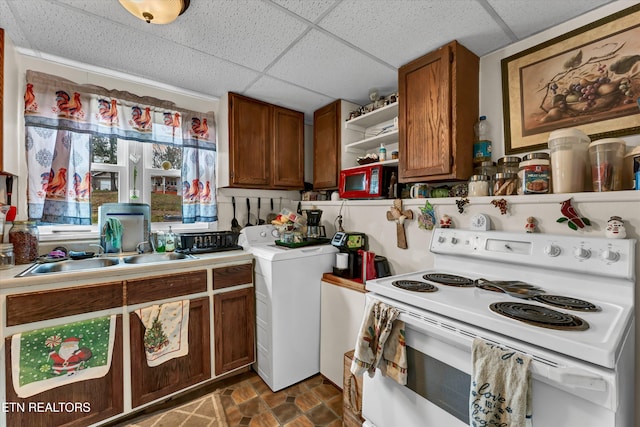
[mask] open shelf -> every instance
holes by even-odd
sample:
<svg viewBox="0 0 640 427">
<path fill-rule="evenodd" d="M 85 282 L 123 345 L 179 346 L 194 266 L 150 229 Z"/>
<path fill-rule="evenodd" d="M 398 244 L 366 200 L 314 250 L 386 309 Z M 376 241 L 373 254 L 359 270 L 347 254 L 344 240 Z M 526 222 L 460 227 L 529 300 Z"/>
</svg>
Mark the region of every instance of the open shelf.
<svg viewBox="0 0 640 427">
<path fill-rule="evenodd" d="M 345 151 L 355 153 L 361 153 L 365 151 L 370 149 L 377 148 L 382 144 L 389 144 L 398 143 L 398 129 L 396 129 L 391 131 L 362 140 L 350 143 L 345 145 Z"/>
<path fill-rule="evenodd" d="M 398 115 L 398 101 L 378 109 L 345 122 L 345 128 L 363 131 L 367 128 L 392 119 Z"/>
</svg>

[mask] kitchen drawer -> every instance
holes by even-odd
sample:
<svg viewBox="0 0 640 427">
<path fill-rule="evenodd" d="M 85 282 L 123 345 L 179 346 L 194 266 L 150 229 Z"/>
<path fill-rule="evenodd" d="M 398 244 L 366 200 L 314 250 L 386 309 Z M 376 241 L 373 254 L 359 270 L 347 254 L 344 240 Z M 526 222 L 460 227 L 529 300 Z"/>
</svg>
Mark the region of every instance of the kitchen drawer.
<svg viewBox="0 0 640 427">
<path fill-rule="evenodd" d="M 97 311 L 119 307 L 123 306 L 123 282 L 112 282 L 108 283 L 60 289 L 8 295 L 6 299 L 7 313 L 6 326 L 11 326 Z"/>
<path fill-rule="evenodd" d="M 196 271 L 174 274 L 142 278 L 125 281 L 126 291 L 126 304 L 130 305 L 159 300 L 203 292 L 207 292 L 207 274 L 205 270 Z"/>
<path fill-rule="evenodd" d="M 251 284 L 253 281 L 253 264 L 244 264 L 240 265 L 217 268 L 213 269 L 213 289 L 215 290 L 245 284 Z"/>
</svg>

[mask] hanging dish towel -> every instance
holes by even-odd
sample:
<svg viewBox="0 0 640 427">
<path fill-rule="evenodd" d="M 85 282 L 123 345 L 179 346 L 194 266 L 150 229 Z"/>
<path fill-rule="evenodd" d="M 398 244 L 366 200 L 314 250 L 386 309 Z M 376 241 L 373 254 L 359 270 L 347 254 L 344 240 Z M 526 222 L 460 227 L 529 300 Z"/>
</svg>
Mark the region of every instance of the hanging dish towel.
<svg viewBox="0 0 640 427">
<path fill-rule="evenodd" d="M 106 251 L 109 252 L 113 252 L 108 249 L 113 249 L 115 251 L 120 251 L 122 247 L 122 238 L 124 229 L 122 223 L 118 218 L 112 217 L 108 217 L 106 221 L 102 231 L 108 248 Z"/>
<path fill-rule="evenodd" d="M 11 345 L 11 359 L 13 387 L 18 397 L 25 398 L 59 386 L 90 379 L 101 378 L 109 372 L 115 336 L 116 315 L 104 317 L 39 329 L 13 335 Z"/>
<path fill-rule="evenodd" d="M 470 395 L 470 426 L 475 427 L 490 425 L 501 425 L 511 427 L 532 427 L 531 391 L 530 366 L 531 358 L 516 352 L 476 338 L 473 344 L 472 354 L 473 372 Z"/>
<path fill-rule="evenodd" d="M 376 368 L 380 368 L 382 375 L 388 376 L 400 384 L 405 386 L 407 377 L 407 366 L 404 322 L 397 320 L 400 311 L 393 307 L 376 300 L 371 299 L 366 309 L 356 343 L 354 356 L 351 366 L 351 372 L 355 375 L 360 375 L 366 372 L 373 378 Z"/>
<path fill-rule="evenodd" d="M 145 352 L 148 366 L 152 367 L 157 366 L 171 359 L 184 356 L 188 354 L 189 299 L 171 303 L 149 306 L 135 311 L 145 328 L 144 341 Z"/>
</svg>

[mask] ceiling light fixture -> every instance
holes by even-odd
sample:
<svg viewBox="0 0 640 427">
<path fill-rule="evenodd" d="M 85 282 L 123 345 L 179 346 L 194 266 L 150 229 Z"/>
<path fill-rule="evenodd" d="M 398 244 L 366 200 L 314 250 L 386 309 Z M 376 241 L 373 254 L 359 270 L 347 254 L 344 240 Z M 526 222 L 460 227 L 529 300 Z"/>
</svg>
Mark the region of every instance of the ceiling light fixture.
<svg viewBox="0 0 640 427">
<path fill-rule="evenodd" d="M 119 0 L 120 4 L 129 12 L 136 17 L 149 23 L 158 24 L 167 24 L 172 22 L 180 15 L 184 13 L 190 4 L 190 0 Z"/>
</svg>

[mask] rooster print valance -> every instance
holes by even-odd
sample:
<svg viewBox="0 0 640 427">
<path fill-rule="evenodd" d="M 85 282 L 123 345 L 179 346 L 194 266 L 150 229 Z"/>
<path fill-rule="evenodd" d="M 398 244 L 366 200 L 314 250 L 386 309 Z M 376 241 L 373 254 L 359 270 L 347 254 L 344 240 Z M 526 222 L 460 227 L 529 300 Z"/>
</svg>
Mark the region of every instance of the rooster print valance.
<svg viewBox="0 0 640 427">
<path fill-rule="evenodd" d="M 83 85 L 55 76 L 28 70 L 24 99 L 24 110 L 27 157 L 29 172 L 28 196 L 29 218 L 43 222 L 77 224 L 90 224 L 91 164 L 89 139 L 91 135 L 113 137 L 145 143 L 154 143 L 183 148 L 182 182 L 183 200 L 183 222 L 217 221 L 215 190 L 216 136 L 213 112 L 203 113 L 178 108 L 171 102 L 149 97 L 141 97 L 124 91 L 110 90 L 94 85 Z"/>
</svg>

